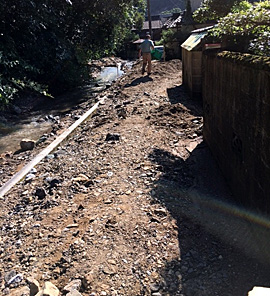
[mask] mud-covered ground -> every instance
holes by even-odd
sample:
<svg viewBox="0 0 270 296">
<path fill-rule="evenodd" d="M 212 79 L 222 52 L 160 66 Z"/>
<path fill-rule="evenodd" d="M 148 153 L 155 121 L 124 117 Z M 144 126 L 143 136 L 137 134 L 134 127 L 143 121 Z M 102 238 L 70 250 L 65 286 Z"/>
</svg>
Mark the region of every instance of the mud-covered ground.
<svg viewBox="0 0 270 296">
<path fill-rule="evenodd" d="M 64 296 L 69 291 L 63 288 L 72 280 L 79 280 L 76 289 L 69 295 L 130 295 L 237 296 L 246 295 L 253 286 L 270 286 L 268 249 L 256 239 L 268 233 L 264 223 L 257 223 L 255 218 L 233 204 L 231 195 L 203 139 L 203 116 L 201 103 L 190 99 L 181 84 L 181 63 L 178 59 L 167 62 L 154 62 L 152 76 L 141 76 L 139 63 L 112 86 L 98 95 L 95 100 L 105 96 L 105 101 L 91 118 L 80 126 L 57 150 L 50 154 L 23 180 L 1 199 L 0 218 L 0 295 L 28 295 L 29 277 L 36 279 L 42 286 L 46 280 L 52 282 Z M 1 155 L 1 185 L 5 182 L 36 154 L 90 107 L 93 102 L 92 98 L 80 104 L 66 115 L 61 116 L 53 128 L 54 132 L 32 151 Z"/>
</svg>

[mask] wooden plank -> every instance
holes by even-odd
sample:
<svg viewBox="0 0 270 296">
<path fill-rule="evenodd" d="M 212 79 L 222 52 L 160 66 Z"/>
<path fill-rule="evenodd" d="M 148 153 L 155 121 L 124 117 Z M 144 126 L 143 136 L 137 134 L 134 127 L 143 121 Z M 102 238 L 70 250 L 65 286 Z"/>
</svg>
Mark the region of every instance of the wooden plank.
<svg viewBox="0 0 270 296">
<path fill-rule="evenodd" d="M 85 113 L 59 136 L 48 146 L 43 150 L 31 161 L 18 172 L 8 181 L 0 188 L 0 199 L 3 199 L 4 195 L 15 185 L 24 178 L 27 173 L 45 157 L 52 151 L 65 139 L 82 123 L 99 107 L 99 104 L 105 99 L 102 99 L 99 101 Z"/>
</svg>

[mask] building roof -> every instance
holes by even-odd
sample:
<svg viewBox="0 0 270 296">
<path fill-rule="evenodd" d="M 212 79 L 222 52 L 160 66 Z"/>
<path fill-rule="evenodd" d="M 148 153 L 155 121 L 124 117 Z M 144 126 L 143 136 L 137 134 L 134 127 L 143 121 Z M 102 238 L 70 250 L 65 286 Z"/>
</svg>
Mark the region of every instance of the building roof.
<svg viewBox="0 0 270 296">
<path fill-rule="evenodd" d="M 202 40 L 205 36 L 207 33 L 207 31 L 205 29 L 204 31 L 195 33 L 192 33 L 188 39 L 181 45 L 181 47 L 189 51 L 193 51 L 198 50 L 198 48 Z"/>
<path fill-rule="evenodd" d="M 175 13 L 174 15 L 169 18 L 168 19 L 165 23 L 164 22 L 163 28 L 167 29 L 171 28 L 175 28 L 182 23 L 182 14 L 178 13 L 177 14 Z"/>
<path fill-rule="evenodd" d="M 183 48 L 184 48 L 189 51 L 196 50 L 197 50 L 203 38 L 207 35 L 208 31 L 214 27 L 214 25 L 213 25 L 211 26 L 210 26 L 194 30 L 190 33 L 192 33 L 189 37 L 181 46 Z"/>
<path fill-rule="evenodd" d="M 151 21 L 152 29 L 160 29 L 162 28 L 162 24 L 161 20 L 153 20 Z M 143 27 L 142 30 L 149 30 L 149 23 L 150 22 L 146 21 L 143 23 Z"/>
<path fill-rule="evenodd" d="M 194 34 L 192 33 L 198 33 L 210 30 L 211 29 L 215 26 L 213 25 L 211 26 L 209 26 L 194 30 L 190 33 Z"/>
</svg>

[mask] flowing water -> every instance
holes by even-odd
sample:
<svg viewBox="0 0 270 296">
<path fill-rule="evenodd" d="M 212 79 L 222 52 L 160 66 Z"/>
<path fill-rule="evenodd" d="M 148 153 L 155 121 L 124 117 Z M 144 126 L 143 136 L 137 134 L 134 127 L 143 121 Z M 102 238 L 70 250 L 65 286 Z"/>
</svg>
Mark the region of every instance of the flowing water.
<svg viewBox="0 0 270 296">
<path fill-rule="evenodd" d="M 58 119 L 57 115 L 70 110 L 80 102 L 84 96 L 84 98 L 91 97 L 91 93 L 101 91 L 108 85 L 125 73 L 120 68 L 120 62 L 117 67 L 104 67 L 94 83 L 93 82 L 79 90 L 73 93 L 69 93 L 58 98 L 53 101 L 49 100 L 49 102 L 43 106 L 37 111 L 27 118 L 21 119 L 16 122 L 0 122 L 0 154 L 9 151 L 15 152 L 20 149 L 20 141 L 25 138 L 28 138 L 36 141 L 44 134 L 50 133 L 52 124 L 52 122 Z"/>
</svg>

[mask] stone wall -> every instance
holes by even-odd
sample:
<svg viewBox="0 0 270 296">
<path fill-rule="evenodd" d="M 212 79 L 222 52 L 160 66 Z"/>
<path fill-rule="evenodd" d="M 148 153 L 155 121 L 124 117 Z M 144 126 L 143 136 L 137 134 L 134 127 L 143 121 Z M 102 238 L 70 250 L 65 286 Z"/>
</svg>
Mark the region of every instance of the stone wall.
<svg viewBox="0 0 270 296">
<path fill-rule="evenodd" d="M 231 188 L 235 198 L 243 204 L 270 213 L 270 58 L 265 58 L 244 54 L 225 52 L 219 53 L 205 52 L 203 56 L 203 95 L 205 119 L 204 132 L 205 139 L 218 162 Z"/>
</svg>

